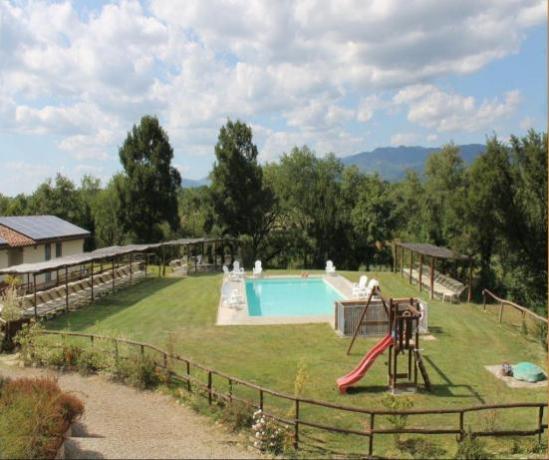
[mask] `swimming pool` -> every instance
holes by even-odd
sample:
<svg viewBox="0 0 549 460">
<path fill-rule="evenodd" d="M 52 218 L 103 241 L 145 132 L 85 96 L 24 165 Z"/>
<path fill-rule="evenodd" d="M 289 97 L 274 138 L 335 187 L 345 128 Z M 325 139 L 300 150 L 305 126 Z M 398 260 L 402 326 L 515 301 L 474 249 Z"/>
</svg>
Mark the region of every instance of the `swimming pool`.
<svg viewBox="0 0 549 460">
<path fill-rule="evenodd" d="M 334 310 L 334 301 L 344 299 L 341 294 L 321 278 L 311 278 L 307 279 L 295 278 L 280 278 L 278 279 L 252 279 L 246 280 L 246 291 L 249 316 L 305 316 L 332 315 Z"/>
</svg>

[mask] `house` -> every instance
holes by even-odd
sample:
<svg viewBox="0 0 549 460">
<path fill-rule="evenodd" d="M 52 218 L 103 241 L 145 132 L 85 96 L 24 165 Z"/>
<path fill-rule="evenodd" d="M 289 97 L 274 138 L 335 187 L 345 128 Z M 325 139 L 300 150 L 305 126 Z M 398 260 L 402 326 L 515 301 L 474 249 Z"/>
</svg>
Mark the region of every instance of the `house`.
<svg viewBox="0 0 549 460">
<path fill-rule="evenodd" d="M 24 263 L 36 263 L 60 257 L 82 253 L 84 249 L 84 240 L 89 237 L 90 232 L 55 216 L 43 215 L 45 216 L 0 216 L 0 269 Z M 56 272 L 37 275 L 37 284 L 48 283 L 56 279 Z M 0 276 L 0 283 L 4 278 Z"/>
</svg>

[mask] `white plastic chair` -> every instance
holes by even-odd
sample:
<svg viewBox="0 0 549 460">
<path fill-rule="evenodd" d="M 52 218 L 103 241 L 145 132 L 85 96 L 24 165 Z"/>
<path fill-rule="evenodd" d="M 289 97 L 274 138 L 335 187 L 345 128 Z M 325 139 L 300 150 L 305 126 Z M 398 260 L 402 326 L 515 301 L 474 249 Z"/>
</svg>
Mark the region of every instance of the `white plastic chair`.
<svg viewBox="0 0 549 460">
<path fill-rule="evenodd" d="M 362 275 L 360 278 L 358 283 L 354 283 L 352 289 L 352 296 L 358 298 L 365 297 L 366 295 L 367 288 L 368 278 L 366 275 Z"/>
<path fill-rule="evenodd" d="M 241 295 L 239 293 L 238 289 L 233 289 L 227 300 L 225 301 L 225 305 L 230 308 L 239 308 L 243 303 L 243 299 Z"/>
<path fill-rule="evenodd" d="M 378 280 L 374 279 L 371 279 L 368 283 L 365 293 L 365 297 L 368 297 L 374 289 L 375 289 L 379 288 L 379 284 Z"/>
<path fill-rule="evenodd" d="M 331 260 L 328 260 L 326 263 L 326 274 L 329 275 L 334 275 L 336 271 L 336 268 Z"/>
<path fill-rule="evenodd" d="M 232 273 L 235 278 L 244 278 L 245 274 L 244 268 L 240 267 L 239 261 L 234 261 L 233 264 L 233 269 Z"/>
<path fill-rule="evenodd" d="M 258 261 L 255 261 L 255 265 L 253 268 L 253 276 L 256 277 L 260 277 L 262 274 L 262 264 L 260 260 L 256 260 Z"/>
</svg>

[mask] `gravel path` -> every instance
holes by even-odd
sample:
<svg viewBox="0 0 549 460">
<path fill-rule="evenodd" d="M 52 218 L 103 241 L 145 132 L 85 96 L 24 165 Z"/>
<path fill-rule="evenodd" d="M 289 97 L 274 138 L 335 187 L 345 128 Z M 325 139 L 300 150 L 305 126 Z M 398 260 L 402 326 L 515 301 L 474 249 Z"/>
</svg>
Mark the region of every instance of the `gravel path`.
<svg viewBox="0 0 549 460">
<path fill-rule="evenodd" d="M 75 373 L 62 374 L 52 371 L 37 369 L 23 369 L 8 365 L 0 362 L 0 375 L 11 377 L 25 376 L 52 375 L 57 377 L 60 386 L 65 390 L 75 394 L 85 403 L 85 413 L 79 422 L 74 426 L 73 435 L 67 442 L 66 458 L 255 458 L 258 454 L 236 443 L 237 436 L 229 434 L 221 427 L 215 426 L 209 418 L 197 414 L 187 407 L 181 406 L 170 396 L 148 391 L 143 392 L 127 386 L 113 383 L 101 376 L 83 377 Z"/>
</svg>

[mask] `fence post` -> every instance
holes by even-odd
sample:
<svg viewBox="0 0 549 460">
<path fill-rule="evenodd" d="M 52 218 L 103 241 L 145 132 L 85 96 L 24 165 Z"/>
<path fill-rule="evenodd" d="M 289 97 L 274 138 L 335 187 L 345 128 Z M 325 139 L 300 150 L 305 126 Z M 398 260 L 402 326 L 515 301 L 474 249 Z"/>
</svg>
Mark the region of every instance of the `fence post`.
<svg viewBox="0 0 549 460">
<path fill-rule="evenodd" d="M 208 404 L 212 405 L 212 375 L 211 371 L 208 371 L 208 385 L 207 383 L 208 391 Z"/>
<path fill-rule="evenodd" d="M 504 306 L 503 302 L 500 303 L 499 317 L 499 321 L 500 325 L 502 323 L 503 313 Z"/>
<path fill-rule="evenodd" d="M 368 457 L 372 457 L 373 453 L 374 438 L 374 434 L 373 432 L 375 421 L 375 414 L 371 412 L 370 417 L 370 431 L 369 442 L 368 453 Z"/>
<path fill-rule="evenodd" d="M 232 402 L 232 389 L 233 391 L 232 379 L 230 378 L 228 378 L 228 388 L 229 386 L 228 394 L 229 402 L 233 403 Z"/>
<path fill-rule="evenodd" d="M 187 389 L 190 393 L 191 391 L 191 383 L 190 378 L 191 374 L 190 369 L 190 362 L 188 361 L 186 361 L 186 368 L 187 378 Z"/>
<path fill-rule="evenodd" d="M 91 346 L 93 349 L 94 345 L 94 336 L 92 335 L 90 335 Z"/>
<path fill-rule="evenodd" d="M 462 441 L 464 438 L 465 433 L 464 430 L 464 413 L 463 411 L 459 413 L 459 431 L 460 429 L 459 441 Z"/>
<path fill-rule="evenodd" d="M 296 451 L 299 447 L 299 423 L 300 403 L 299 399 L 295 399 L 295 410 L 294 431 L 294 448 Z"/>
<path fill-rule="evenodd" d="M 140 345 L 140 351 L 142 359 L 144 359 L 144 345 Z"/>
<path fill-rule="evenodd" d="M 113 339 L 114 343 L 115 351 L 115 360 L 117 364 L 119 360 L 119 356 L 118 341 L 115 339 Z"/>
<path fill-rule="evenodd" d="M 538 443 L 541 443 L 541 438 L 543 431 L 543 425 L 542 427 L 543 417 L 544 407 L 542 404 L 540 407 L 539 405 L 538 422 Z"/>
<path fill-rule="evenodd" d="M 164 352 L 163 355 L 163 360 L 164 366 L 167 370 L 168 368 L 168 358 L 167 353 Z"/>
<path fill-rule="evenodd" d="M 259 407 L 261 411 L 263 411 L 264 403 L 264 398 L 263 391 L 261 388 L 259 391 Z"/>
<path fill-rule="evenodd" d="M 482 291 L 483 297 L 483 311 L 486 311 L 486 307 L 487 299 L 486 291 L 484 290 Z"/>
</svg>

